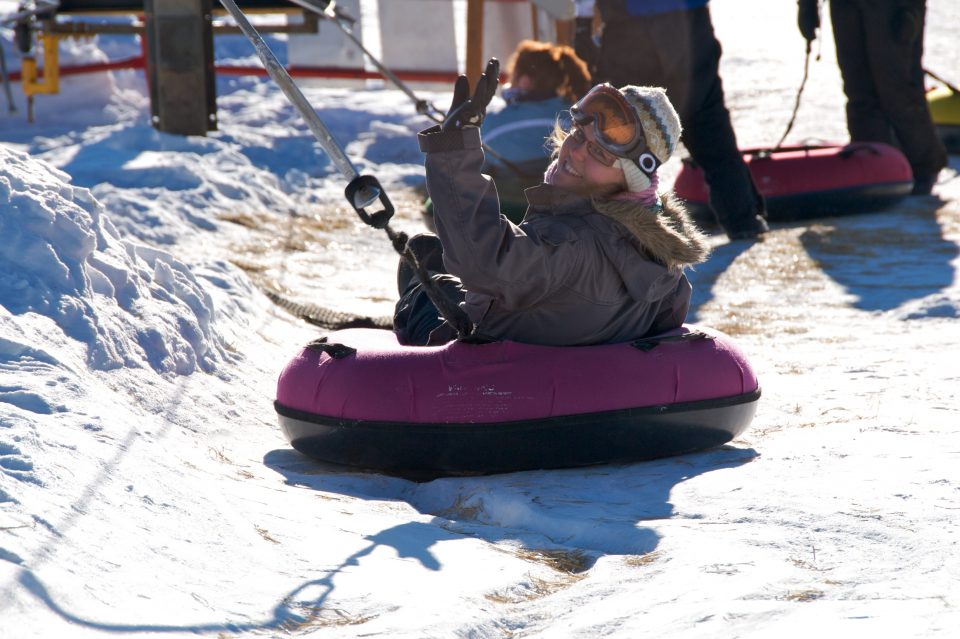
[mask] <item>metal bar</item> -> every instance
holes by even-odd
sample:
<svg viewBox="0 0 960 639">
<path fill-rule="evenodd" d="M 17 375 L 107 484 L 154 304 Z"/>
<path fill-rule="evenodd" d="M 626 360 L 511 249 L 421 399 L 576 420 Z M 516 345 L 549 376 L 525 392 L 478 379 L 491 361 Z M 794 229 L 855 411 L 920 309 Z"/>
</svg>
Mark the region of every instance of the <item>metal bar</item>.
<svg viewBox="0 0 960 639">
<path fill-rule="evenodd" d="M 74 20 L 67 21 L 51 21 L 43 26 L 43 30 L 52 33 L 68 36 L 82 36 L 98 34 L 121 35 L 144 35 L 144 24 L 140 22 L 129 24 L 123 24 L 100 22 L 85 22 Z M 304 22 L 289 24 L 281 24 L 261 26 L 260 31 L 264 33 L 303 34 L 315 34 L 317 30 L 317 24 L 313 18 L 306 20 L 306 14 Z M 215 35 L 233 35 L 244 33 L 239 27 L 233 25 L 219 24 L 214 24 L 212 28 Z"/>
<path fill-rule="evenodd" d="M 400 80 L 388 69 L 377 60 L 362 43 L 360 39 L 355 36 L 352 31 L 342 24 L 332 9 L 335 5 L 331 4 L 327 5 L 326 11 L 321 9 L 308 0 L 291 0 L 293 3 L 305 8 L 316 12 L 335 24 L 345 36 L 359 48 L 381 73 L 416 103 L 420 101 L 418 97 Z"/>
<path fill-rule="evenodd" d="M 6 16 L 0 21 L 0 25 L 7 25 L 19 22 L 28 18 L 54 11 L 59 7 L 59 1 L 50 1 L 38 0 L 34 9 L 25 9 Z"/>
<path fill-rule="evenodd" d="M 220 0 L 221 4 L 228 10 L 254 46 L 259 57 L 269 75 L 284 93 L 303 118 L 316 138 L 345 178 L 350 182 L 360 176 L 345 153 L 276 57 L 259 34 L 233 0 Z M 380 194 L 365 193 L 362 198 L 368 201 L 356 203 L 359 208 L 368 206 L 378 199 Z"/>
<path fill-rule="evenodd" d="M 345 79 L 360 80 L 382 79 L 382 75 L 378 72 L 365 70 L 361 68 L 318 66 L 288 67 L 287 72 L 293 77 Z M 408 81 L 451 84 L 457 79 L 458 73 L 451 71 L 411 71 L 397 71 L 396 75 Z M 268 75 L 264 68 L 242 65 L 221 65 L 217 67 L 217 74 L 232 75 Z"/>
<path fill-rule="evenodd" d="M 308 126 L 342 174 L 349 180 L 356 178 L 359 174 L 325 125 L 319 118 L 310 104 L 266 43 L 233 0 L 219 0 L 225 9 L 230 13 L 246 37 L 251 41 L 268 74 L 284 93 L 304 119 Z"/>
<path fill-rule="evenodd" d="M 16 107 L 14 101 L 10 83 L 10 79 L 6 64 L 5 55 L 2 47 L 0 47 L 0 74 L 2 74 L 2 81 L 8 104 L 8 109 L 10 113 L 16 112 Z"/>
<path fill-rule="evenodd" d="M 924 68 L 923 71 L 932 78 L 942 84 L 947 88 L 953 93 L 960 93 L 960 88 L 959 88 L 943 78 L 928 69 Z"/>
<path fill-rule="evenodd" d="M 418 112 L 430 117 L 434 114 L 440 116 L 440 120 L 432 116 L 435 121 L 441 121 L 443 113 L 434 106 L 426 101 L 419 98 L 398 76 L 379 61 L 364 45 L 351 29 L 342 23 L 348 19 L 338 12 L 336 5 L 332 2 L 324 8 L 317 5 L 311 0 L 289 0 L 295 4 L 316 13 L 336 25 L 343 34 L 360 49 L 370 62 L 377 68 L 379 72 L 414 102 Z"/>
</svg>

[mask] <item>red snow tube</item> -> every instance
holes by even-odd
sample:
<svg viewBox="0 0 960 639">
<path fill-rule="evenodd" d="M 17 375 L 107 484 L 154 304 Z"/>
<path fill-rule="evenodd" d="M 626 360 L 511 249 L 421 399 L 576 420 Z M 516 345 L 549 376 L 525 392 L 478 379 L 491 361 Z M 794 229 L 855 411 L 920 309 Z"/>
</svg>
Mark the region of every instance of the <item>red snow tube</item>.
<svg viewBox="0 0 960 639">
<path fill-rule="evenodd" d="M 750 149 L 741 151 L 758 189 L 766 199 L 768 219 L 772 221 L 790 221 L 826 216 L 879 210 L 891 205 L 910 193 L 913 183 L 912 171 L 908 162 L 901 152 L 892 146 L 880 143 L 855 143 L 848 145 L 782 147 L 778 149 Z M 709 208 L 709 193 L 702 169 L 689 159 L 685 159 L 674 183 L 675 194 L 686 202 L 698 220 L 713 222 L 714 218 Z"/>
<path fill-rule="evenodd" d="M 742 352 L 723 333 L 690 325 L 661 336 L 619 344 L 576 347 L 539 346 L 506 341 L 487 343 L 456 342 L 434 347 L 401 346 L 391 330 L 346 328 L 303 348 L 279 376 L 275 406 L 282 430 L 294 449 L 321 461 L 415 477 L 491 473 L 636 461 L 694 452 L 722 445 L 739 435 L 752 420 L 760 393 L 757 379 Z"/>
</svg>

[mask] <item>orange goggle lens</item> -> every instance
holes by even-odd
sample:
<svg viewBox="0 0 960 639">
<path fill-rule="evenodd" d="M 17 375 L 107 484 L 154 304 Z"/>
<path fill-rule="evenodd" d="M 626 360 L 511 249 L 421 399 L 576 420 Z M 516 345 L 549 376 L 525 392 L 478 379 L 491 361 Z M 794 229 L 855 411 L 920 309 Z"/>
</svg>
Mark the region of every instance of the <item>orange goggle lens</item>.
<svg viewBox="0 0 960 639">
<path fill-rule="evenodd" d="M 605 141 L 618 145 L 628 145 L 635 139 L 637 126 L 631 115 L 622 106 L 618 101 L 610 96 L 601 93 L 596 95 L 590 100 L 580 104 L 575 119 L 581 121 L 592 120 L 596 122 L 597 131 Z"/>
<path fill-rule="evenodd" d="M 598 85 L 570 109 L 575 122 L 581 125 L 593 122 L 595 134 L 599 141 L 615 153 L 622 156 L 626 154 L 639 155 L 646 147 L 642 128 L 633 109 L 616 89 L 608 85 Z"/>
<path fill-rule="evenodd" d="M 649 149 L 642 125 L 636 112 L 619 90 L 608 84 L 602 84 L 593 88 L 578 103 L 571 107 L 570 112 L 575 123 L 581 127 L 591 126 L 597 143 L 606 151 L 621 158 L 633 160 L 641 170 L 651 176 L 660 165 L 660 161 Z"/>
</svg>

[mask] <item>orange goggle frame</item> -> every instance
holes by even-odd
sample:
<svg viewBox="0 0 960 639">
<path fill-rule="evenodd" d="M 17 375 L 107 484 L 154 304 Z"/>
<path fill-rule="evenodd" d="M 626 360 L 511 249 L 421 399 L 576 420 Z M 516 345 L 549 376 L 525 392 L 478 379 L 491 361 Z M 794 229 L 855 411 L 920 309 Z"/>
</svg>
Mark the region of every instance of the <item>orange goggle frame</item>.
<svg viewBox="0 0 960 639">
<path fill-rule="evenodd" d="M 583 127 L 592 124 L 594 136 L 598 144 L 607 151 L 619 157 L 633 160 L 644 173 L 652 175 L 662 163 L 649 150 L 642 126 L 634 109 L 617 89 L 608 84 L 600 84 L 591 89 L 582 99 L 570 108 L 571 116 L 577 125 Z"/>
</svg>

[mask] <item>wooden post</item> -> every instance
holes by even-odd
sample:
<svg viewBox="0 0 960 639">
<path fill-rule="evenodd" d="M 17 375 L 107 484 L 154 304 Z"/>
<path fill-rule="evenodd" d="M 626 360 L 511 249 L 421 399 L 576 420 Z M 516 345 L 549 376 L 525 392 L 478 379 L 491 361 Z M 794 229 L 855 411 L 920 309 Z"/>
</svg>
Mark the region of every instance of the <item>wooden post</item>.
<svg viewBox="0 0 960 639">
<path fill-rule="evenodd" d="M 556 44 L 573 46 L 575 24 L 575 20 L 556 20 L 555 24 L 556 32 Z"/>
<path fill-rule="evenodd" d="M 475 86 L 484 68 L 485 62 L 482 58 L 484 41 L 483 34 L 484 0 L 467 0 L 467 15 L 465 72 L 470 82 L 471 89 Z"/>
<path fill-rule="evenodd" d="M 539 10 L 537 6 L 532 2 L 530 3 L 531 13 L 532 39 L 538 41 L 540 40 L 539 33 Z"/>
</svg>

